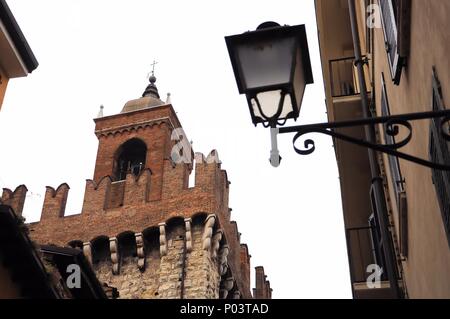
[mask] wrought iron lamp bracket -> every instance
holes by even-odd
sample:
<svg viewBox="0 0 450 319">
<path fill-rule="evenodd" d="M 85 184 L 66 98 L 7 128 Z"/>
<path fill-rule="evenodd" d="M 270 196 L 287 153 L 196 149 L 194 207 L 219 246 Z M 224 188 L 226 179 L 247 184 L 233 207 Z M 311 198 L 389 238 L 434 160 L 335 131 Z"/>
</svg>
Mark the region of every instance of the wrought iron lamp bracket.
<svg viewBox="0 0 450 319">
<path fill-rule="evenodd" d="M 438 119 L 439 123 L 440 131 L 445 140 L 450 141 L 450 133 L 447 122 L 450 122 L 450 110 L 445 110 L 404 114 L 378 117 L 366 118 L 355 120 L 321 123 L 277 128 L 278 133 L 296 133 L 293 139 L 293 146 L 295 151 L 301 155 L 308 155 L 314 152 L 315 148 L 315 142 L 311 139 L 305 139 L 303 143 L 303 148 L 298 148 L 296 145 L 297 140 L 307 134 L 312 133 L 320 133 L 360 146 L 401 158 L 430 168 L 450 171 L 450 163 L 436 163 L 399 151 L 398 149 L 408 144 L 412 138 L 413 128 L 410 121 L 429 119 Z M 354 127 L 373 126 L 377 124 L 383 124 L 387 134 L 393 137 L 398 136 L 400 132 L 400 127 L 406 128 L 407 132 L 403 138 L 399 141 L 391 144 L 387 143 L 373 143 L 366 140 L 353 137 L 336 131 L 336 129 Z"/>
</svg>

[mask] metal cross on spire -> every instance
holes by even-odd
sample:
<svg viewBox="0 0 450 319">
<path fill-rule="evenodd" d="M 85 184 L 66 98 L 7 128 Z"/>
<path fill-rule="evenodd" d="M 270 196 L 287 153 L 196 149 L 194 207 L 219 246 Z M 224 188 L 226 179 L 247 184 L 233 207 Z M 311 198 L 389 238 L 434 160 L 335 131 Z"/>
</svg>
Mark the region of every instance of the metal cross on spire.
<svg viewBox="0 0 450 319">
<path fill-rule="evenodd" d="M 152 68 L 151 75 L 154 76 L 155 65 L 159 62 L 156 61 L 154 59 L 152 65 L 151 63 Z M 150 71 L 147 75 L 147 78 L 151 77 L 150 76 Z"/>
<path fill-rule="evenodd" d="M 151 63 L 152 67 L 152 75 L 154 75 L 154 72 L 155 66 L 158 62 L 157 63 L 154 59 L 152 65 Z"/>
<path fill-rule="evenodd" d="M 157 88 L 155 84 L 156 80 L 156 78 L 154 74 L 155 66 L 158 62 L 157 63 L 154 59 L 152 64 L 151 65 L 152 67 L 151 76 L 149 71 L 147 77 L 150 83 L 149 83 L 142 96 L 152 96 L 157 98 L 158 99 L 160 98 L 158 92 Z"/>
</svg>

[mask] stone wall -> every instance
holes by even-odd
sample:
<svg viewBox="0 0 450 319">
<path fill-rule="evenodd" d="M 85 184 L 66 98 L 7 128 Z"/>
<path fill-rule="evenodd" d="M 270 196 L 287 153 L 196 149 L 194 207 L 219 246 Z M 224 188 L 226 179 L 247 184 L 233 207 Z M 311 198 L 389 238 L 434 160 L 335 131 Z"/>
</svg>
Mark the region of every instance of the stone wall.
<svg viewBox="0 0 450 319">
<path fill-rule="evenodd" d="M 167 253 L 161 257 L 159 247 L 149 245 L 145 255 L 146 268 L 142 271 L 138 268 L 138 256 L 129 256 L 121 259 L 118 274 L 113 274 L 113 264 L 110 259 L 98 262 L 94 261 L 93 267 L 100 281 L 106 283 L 110 286 L 117 288 L 122 299 L 138 299 L 143 298 L 148 299 L 159 298 L 170 299 L 183 297 L 191 299 L 200 298 L 215 299 L 219 298 L 219 290 L 221 282 L 221 277 L 219 273 L 219 258 L 213 258 L 211 249 L 203 250 L 203 238 L 204 228 L 203 224 L 193 224 L 192 229 L 192 250 L 187 253 L 185 243 L 185 229 L 181 226 L 175 227 L 168 232 Z"/>
<path fill-rule="evenodd" d="M 219 298 L 219 292 L 220 278 L 217 261 L 213 260 L 210 252 L 202 249 L 202 236 L 204 229 L 199 225 L 194 225 L 192 233 L 193 233 L 193 248 L 192 252 L 188 254 L 186 268 L 186 275 L 185 284 L 186 298 L 206 298 L 215 299 Z"/>
</svg>

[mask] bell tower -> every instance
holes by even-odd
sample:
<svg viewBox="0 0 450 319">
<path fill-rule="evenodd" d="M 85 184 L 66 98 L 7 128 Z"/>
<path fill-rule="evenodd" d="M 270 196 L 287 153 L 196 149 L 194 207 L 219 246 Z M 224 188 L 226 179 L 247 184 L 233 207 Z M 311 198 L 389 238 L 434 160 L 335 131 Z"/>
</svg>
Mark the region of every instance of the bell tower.
<svg viewBox="0 0 450 319">
<path fill-rule="evenodd" d="M 161 100 L 155 83 L 157 78 L 152 74 L 149 79 L 150 82 L 140 98 L 127 102 L 119 114 L 97 118 L 94 120 L 96 124 L 95 133 L 99 141 L 99 143 L 93 181 L 98 182 L 108 175 L 114 183 L 124 181 L 129 173 L 137 177 L 146 169 L 150 172 L 151 176 L 149 200 L 157 200 L 161 198 L 164 161 L 170 161 L 170 154 L 175 141 L 170 140 L 173 129 L 182 127 L 172 106 Z M 187 175 L 190 171 L 188 165 L 188 170 Z"/>
<path fill-rule="evenodd" d="M 221 167 L 217 151 L 213 150 L 208 156 L 195 152 L 195 163 L 188 160 L 194 158 L 192 148 L 178 148 L 185 135 L 180 133 L 181 124 L 171 104 L 161 100 L 155 84 L 157 78 L 152 74 L 149 83 L 141 97 L 127 102 L 119 114 L 103 116 L 102 111 L 95 120 L 95 134 L 99 142 L 93 179 L 87 179 L 82 210 L 78 215 L 64 216 L 70 188 L 65 182 L 56 188 L 47 186 L 40 222 L 29 224 L 32 239 L 38 243 L 73 247 L 81 249 L 91 264 L 99 280 L 118 289 L 121 298 L 251 298 L 250 285 L 250 255 L 246 244 L 241 243 L 237 223 L 231 220 L 231 210 L 228 205 L 229 185 L 227 174 Z M 1 199 L 3 203 L 13 206 L 17 213 L 21 214 L 27 190 L 22 184 L 14 191 L 5 188 Z M 187 180 L 195 164 L 195 184 L 192 188 Z"/>
</svg>

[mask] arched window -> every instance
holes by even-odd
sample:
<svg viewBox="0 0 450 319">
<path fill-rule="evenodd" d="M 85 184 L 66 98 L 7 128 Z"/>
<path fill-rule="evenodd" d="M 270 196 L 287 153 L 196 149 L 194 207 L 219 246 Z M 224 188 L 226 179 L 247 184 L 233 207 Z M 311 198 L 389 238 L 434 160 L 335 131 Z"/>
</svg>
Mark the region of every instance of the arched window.
<svg viewBox="0 0 450 319">
<path fill-rule="evenodd" d="M 92 259 L 94 264 L 96 264 L 100 262 L 110 261 L 111 260 L 109 238 L 106 236 L 99 236 L 97 237 L 91 241 L 92 247 Z"/>
<path fill-rule="evenodd" d="M 129 140 L 120 146 L 116 153 L 115 160 L 115 166 L 114 175 L 116 180 L 124 180 L 127 173 L 131 173 L 137 176 L 142 170 L 145 166 L 147 149 L 146 144 L 142 140 L 135 138 Z"/>
<path fill-rule="evenodd" d="M 122 263 L 125 262 L 129 262 L 129 261 L 125 260 L 130 257 L 136 257 L 137 255 L 137 247 L 136 242 L 135 233 L 134 233 L 130 231 L 127 231 L 122 233 L 117 236 L 120 254 Z"/>
</svg>

